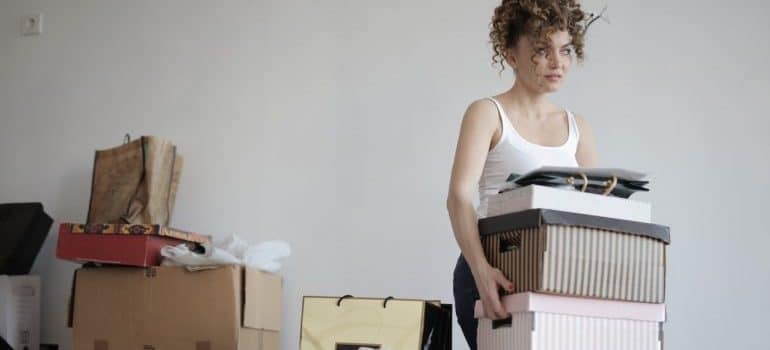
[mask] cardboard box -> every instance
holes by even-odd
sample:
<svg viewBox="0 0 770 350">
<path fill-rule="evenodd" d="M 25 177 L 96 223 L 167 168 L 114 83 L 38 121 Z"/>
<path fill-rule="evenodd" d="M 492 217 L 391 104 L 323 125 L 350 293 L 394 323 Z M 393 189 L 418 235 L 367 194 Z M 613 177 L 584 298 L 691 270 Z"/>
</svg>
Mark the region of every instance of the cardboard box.
<svg viewBox="0 0 770 350">
<path fill-rule="evenodd" d="M 542 209 L 533 209 L 479 220 L 479 230 L 484 251 L 489 263 L 502 271 L 505 276 L 515 284 L 516 292 L 539 292 L 598 298 L 654 303 L 662 303 L 665 299 L 666 248 L 670 240 L 669 227 L 659 225 Z"/>
<path fill-rule="evenodd" d="M 634 221 L 651 223 L 651 205 L 644 202 L 621 198 L 550 187 L 535 185 L 531 185 L 502 193 L 490 196 L 487 203 L 487 217 L 501 215 L 531 209 L 548 209 Z"/>
<path fill-rule="evenodd" d="M 40 280 L 39 276 L 24 275 L 26 276 L 0 276 L 0 336 L 14 349 L 38 349 L 40 340 L 40 305 L 41 301 L 40 290 Z"/>
<path fill-rule="evenodd" d="M 513 315 L 509 319 L 493 321 L 485 317 L 481 303 L 477 302 L 474 312 L 479 320 L 477 337 L 479 350 L 550 350 L 565 349 L 584 350 L 607 349 L 642 350 L 659 350 L 663 348 L 662 323 L 665 319 L 665 306 L 661 304 L 640 303 L 569 297 L 531 293 L 522 293 L 503 297 L 501 301 L 505 309 Z"/>
<path fill-rule="evenodd" d="M 56 254 L 58 258 L 79 262 L 94 262 L 144 267 L 153 266 L 159 266 L 162 261 L 160 250 L 166 245 L 174 246 L 185 243 L 192 245 L 209 242 L 210 238 L 196 233 L 188 232 L 159 225 L 131 224 L 84 224 L 62 223 L 60 227 Z"/>
<path fill-rule="evenodd" d="M 89 349 L 98 350 L 127 349 L 165 350 L 176 349 L 215 350 L 223 349 L 280 350 L 282 279 L 278 276 L 250 268 L 228 265 L 211 269 L 192 272 L 183 267 L 162 267 L 140 268 L 118 267 L 82 268 L 76 271 L 73 295 L 72 320 L 74 349 L 81 350 Z"/>
<path fill-rule="evenodd" d="M 47 236 L 53 221 L 43 210 L 43 206 L 39 203 L 13 203 L 11 204 L 0 204 L 0 275 L 25 275 L 29 273 L 39 251 Z"/>
</svg>

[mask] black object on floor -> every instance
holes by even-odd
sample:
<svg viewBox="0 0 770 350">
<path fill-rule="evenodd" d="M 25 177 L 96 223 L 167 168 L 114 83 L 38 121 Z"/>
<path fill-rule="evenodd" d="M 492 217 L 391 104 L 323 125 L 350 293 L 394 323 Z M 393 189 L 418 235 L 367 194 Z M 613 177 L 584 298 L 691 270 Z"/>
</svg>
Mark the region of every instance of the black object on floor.
<svg viewBox="0 0 770 350">
<path fill-rule="evenodd" d="M 13 350 L 11 346 L 7 343 L 3 337 L 0 337 L 0 350 Z"/>
<path fill-rule="evenodd" d="M 28 274 L 53 222 L 52 218 L 45 213 L 41 203 L 11 203 L 9 204 L 0 204 L 0 275 L 23 275 Z"/>
</svg>

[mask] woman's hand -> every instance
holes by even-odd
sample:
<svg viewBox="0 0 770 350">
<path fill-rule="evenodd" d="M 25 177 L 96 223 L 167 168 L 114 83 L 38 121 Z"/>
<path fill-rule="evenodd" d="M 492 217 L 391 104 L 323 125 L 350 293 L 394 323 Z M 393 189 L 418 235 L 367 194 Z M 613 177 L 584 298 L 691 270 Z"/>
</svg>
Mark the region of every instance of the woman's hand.
<svg viewBox="0 0 770 350">
<path fill-rule="evenodd" d="M 500 300 L 499 287 L 509 292 L 513 292 L 514 288 L 513 283 L 508 280 L 499 269 L 493 267 L 487 263 L 485 263 L 473 270 L 473 275 L 481 300 L 484 311 L 486 316 L 492 319 L 503 319 L 509 317 L 510 313 L 503 308 Z"/>
</svg>

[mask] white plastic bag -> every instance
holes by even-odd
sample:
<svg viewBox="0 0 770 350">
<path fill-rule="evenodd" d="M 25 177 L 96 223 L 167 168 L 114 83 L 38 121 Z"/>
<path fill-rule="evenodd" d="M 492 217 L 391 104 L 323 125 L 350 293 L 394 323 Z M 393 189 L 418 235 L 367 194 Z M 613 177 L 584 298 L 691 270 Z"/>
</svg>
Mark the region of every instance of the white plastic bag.
<svg viewBox="0 0 770 350">
<path fill-rule="evenodd" d="M 279 260 L 290 256 L 291 252 L 289 244 L 283 241 L 270 241 L 255 245 L 250 245 L 235 235 L 231 235 L 220 241 L 215 241 L 213 245 L 209 244 L 203 246 L 204 253 L 197 253 L 190 250 L 187 245 L 168 246 L 161 248 L 161 254 L 164 258 L 162 265 L 200 266 L 234 264 L 249 266 L 264 271 L 274 273 L 278 272 L 282 266 Z"/>
</svg>

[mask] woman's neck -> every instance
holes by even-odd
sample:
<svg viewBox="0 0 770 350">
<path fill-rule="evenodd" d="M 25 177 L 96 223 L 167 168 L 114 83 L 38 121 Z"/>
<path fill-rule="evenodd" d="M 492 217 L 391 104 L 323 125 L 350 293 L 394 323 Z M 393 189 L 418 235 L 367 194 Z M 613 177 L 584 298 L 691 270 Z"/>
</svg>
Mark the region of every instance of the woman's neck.
<svg viewBox="0 0 770 350">
<path fill-rule="evenodd" d="M 549 101 L 546 94 L 534 91 L 527 88 L 522 84 L 517 81 L 510 90 L 502 94 L 516 113 L 524 118 L 532 120 L 546 118 L 549 114 L 553 112 L 555 108 L 554 104 Z"/>
</svg>

